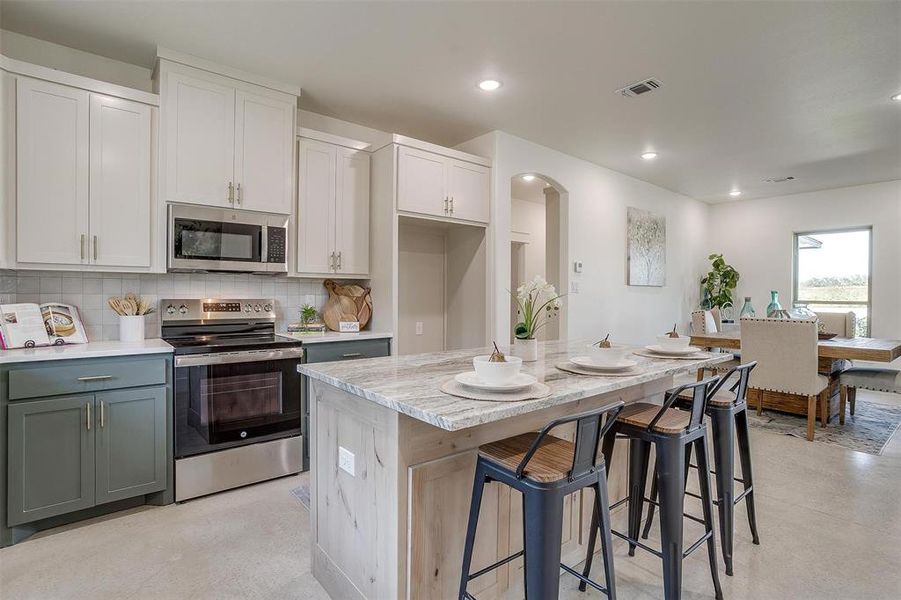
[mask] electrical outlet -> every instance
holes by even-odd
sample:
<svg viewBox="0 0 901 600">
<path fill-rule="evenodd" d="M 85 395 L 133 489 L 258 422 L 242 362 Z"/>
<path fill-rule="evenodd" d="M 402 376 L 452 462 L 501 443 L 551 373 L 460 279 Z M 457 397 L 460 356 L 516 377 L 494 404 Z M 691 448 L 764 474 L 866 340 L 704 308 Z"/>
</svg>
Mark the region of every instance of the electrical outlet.
<svg viewBox="0 0 901 600">
<path fill-rule="evenodd" d="M 338 467 L 353 477 L 355 474 L 355 455 L 345 448 L 340 446 L 339 445 L 338 454 Z"/>
<path fill-rule="evenodd" d="M 418 335 L 423 335 L 423 322 L 416 322 L 415 325 L 415 334 Z"/>
<path fill-rule="evenodd" d="M 570 284 L 570 293 L 574 294 L 578 294 L 580 289 L 579 282 L 577 281 L 571 281 Z"/>
</svg>

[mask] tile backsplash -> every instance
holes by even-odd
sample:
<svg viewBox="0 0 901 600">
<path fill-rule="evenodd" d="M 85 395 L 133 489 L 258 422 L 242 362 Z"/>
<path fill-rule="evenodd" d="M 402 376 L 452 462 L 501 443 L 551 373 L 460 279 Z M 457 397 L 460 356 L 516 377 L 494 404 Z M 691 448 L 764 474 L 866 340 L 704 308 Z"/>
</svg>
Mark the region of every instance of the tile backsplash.
<svg viewBox="0 0 901 600">
<path fill-rule="evenodd" d="M 278 319 L 276 325 L 277 331 L 284 331 L 288 323 L 298 321 L 300 305 L 309 303 L 321 310 L 329 296 L 323 285 L 323 280 L 309 279 L 292 279 L 242 274 L 184 274 L 180 273 L 142 274 L 46 271 L 5 271 L 0 277 L 0 303 L 25 302 L 43 303 L 56 301 L 74 305 L 78 308 L 89 339 L 93 341 L 118 339 L 118 317 L 107 305 L 107 298 L 131 292 L 141 295 L 158 307 L 157 311 L 146 318 L 146 337 L 160 337 L 159 303 L 160 298 L 271 298 L 275 300 Z"/>
</svg>

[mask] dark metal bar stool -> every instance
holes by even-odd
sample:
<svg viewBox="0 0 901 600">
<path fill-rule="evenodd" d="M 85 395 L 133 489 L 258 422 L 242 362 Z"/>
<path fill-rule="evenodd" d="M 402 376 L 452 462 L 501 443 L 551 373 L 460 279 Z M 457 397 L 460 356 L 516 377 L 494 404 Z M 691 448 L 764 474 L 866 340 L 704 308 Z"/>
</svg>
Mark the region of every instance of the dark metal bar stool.
<svg viewBox="0 0 901 600">
<path fill-rule="evenodd" d="M 664 599 L 675 600 L 681 597 L 682 560 L 706 542 L 711 573 L 717 600 L 723 598 L 717 570 L 715 540 L 706 443 L 705 409 L 708 390 L 719 382 L 719 377 L 712 377 L 700 382 L 684 385 L 666 392 L 662 406 L 643 402 L 628 405 L 620 414 L 611 432 L 629 439 L 629 496 L 611 505 L 611 509 L 628 502 L 628 533 L 610 532 L 629 542 L 629 555 L 634 556 L 636 546 L 663 559 Z M 657 502 L 644 497 L 651 444 L 656 448 L 655 481 L 660 492 L 661 550 L 657 551 L 638 540 L 644 501 Z M 685 475 L 693 446 L 699 467 L 703 520 L 684 513 Z M 683 517 L 704 524 L 705 534 L 683 551 Z M 598 512 L 595 508 L 583 576 L 588 577 L 593 559 Z M 686 391 L 692 394 L 691 412 L 671 408 L 681 394 Z M 604 438 L 603 448 L 604 460 L 610 462 L 615 436 L 609 435 Z M 586 590 L 583 583 L 579 590 Z"/>
<path fill-rule="evenodd" d="M 708 392 L 706 414 L 711 418 L 715 475 L 717 498 L 714 503 L 718 508 L 721 547 L 727 575 L 733 576 L 734 512 L 734 506 L 744 498 L 754 545 L 759 545 L 753 490 L 753 484 L 746 397 L 750 373 L 757 363 L 751 362 L 732 369 Z M 653 520 L 655 507 L 651 502 L 642 538 L 647 539 Z M 742 478 L 735 478 L 734 453 L 736 439 L 738 444 Z M 692 400 L 682 395 L 677 401 L 677 407 L 687 409 Z M 738 378 L 729 390 L 721 389 L 734 373 Z M 734 490 L 734 482 L 742 483 L 743 491 L 736 496 Z M 657 496 L 656 481 L 652 481 L 651 499 L 655 500 Z M 685 491 L 688 496 L 699 497 L 695 494 Z"/>
<path fill-rule="evenodd" d="M 598 455 L 598 448 L 625 405 L 621 401 L 596 410 L 558 419 L 545 426 L 538 434 L 526 433 L 479 447 L 463 559 L 459 595 L 459 600 L 475 600 L 466 590 L 468 582 L 519 557 L 524 556 L 525 598 L 550 600 L 558 597 L 560 568 L 616 600 L 605 463 Z M 492 481 L 501 482 L 521 492 L 523 500 L 524 549 L 475 573 L 469 574 L 484 484 Z M 600 514 L 606 582 L 606 588 L 560 562 L 564 497 L 585 487 L 593 487 L 595 492 L 595 512 Z M 548 434 L 553 428 L 576 421 L 575 443 Z"/>
</svg>

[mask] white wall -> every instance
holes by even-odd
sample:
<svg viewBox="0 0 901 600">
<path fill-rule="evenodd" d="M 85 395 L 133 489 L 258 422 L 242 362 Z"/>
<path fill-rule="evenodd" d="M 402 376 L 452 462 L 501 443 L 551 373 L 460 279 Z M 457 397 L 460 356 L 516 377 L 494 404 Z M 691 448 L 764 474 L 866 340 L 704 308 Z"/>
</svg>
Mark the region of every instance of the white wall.
<svg viewBox="0 0 901 600">
<path fill-rule="evenodd" d="M 546 251 L 546 209 L 544 203 L 514 198 L 512 202 L 511 227 L 514 232 L 528 233 L 529 240 L 525 247 L 525 277 L 530 279 L 536 275 L 547 278 L 545 261 Z"/>
<path fill-rule="evenodd" d="M 565 325 L 566 334 L 572 339 L 601 336 L 611 331 L 613 339 L 644 344 L 677 322 L 687 331 L 689 312 L 698 304 L 699 282 L 708 248 L 706 241 L 708 206 L 698 201 L 511 135 L 495 131 L 457 146 L 462 150 L 493 158 L 493 195 L 489 241 L 492 254 L 488 263 L 494 267 L 493 282 L 494 329 L 496 339 L 509 339 L 507 284 L 510 278 L 510 218 L 511 176 L 523 173 L 534 173 L 564 189 L 566 193 L 561 195 L 561 215 L 569 240 L 561 240 L 563 251 L 562 261 L 569 273 L 569 281 L 578 283 L 579 291 L 568 296 L 563 307 L 568 315 Z M 626 206 L 633 206 L 664 214 L 667 218 L 667 285 L 659 288 L 626 287 Z M 573 260 L 583 260 L 583 274 L 571 273 Z"/>
<path fill-rule="evenodd" d="M 792 303 L 793 232 L 872 225 L 873 229 L 873 251 L 871 336 L 901 339 L 901 180 L 864 185 L 784 196 L 712 205 L 710 209 L 710 250 L 723 253 L 725 257 L 741 274 L 738 290 L 738 298 L 749 294 L 756 309 L 761 312 L 769 302 L 769 290 L 778 290 L 783 307 Z"/>
</svg>

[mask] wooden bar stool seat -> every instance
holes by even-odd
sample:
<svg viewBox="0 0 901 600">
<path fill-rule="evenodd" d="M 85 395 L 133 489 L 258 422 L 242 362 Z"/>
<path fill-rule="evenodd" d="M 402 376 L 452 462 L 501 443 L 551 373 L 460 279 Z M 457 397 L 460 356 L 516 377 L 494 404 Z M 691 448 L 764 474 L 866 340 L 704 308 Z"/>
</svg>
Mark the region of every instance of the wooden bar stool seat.
<svg viewBox="0 0 901 600">
<path fill-rule="evenodd" d="M 575 447 L 573 443 L 548 434 L 537 449 L 523 472 L 523 477 L 534 481 L 546 483 L 558 481 L 565 478 L 572 467 Z M 535 439 L 535 433 L 524 433 L 516 436 L 481 446 L 478 450 L 479 455 L 509 469 L 514 471 L 522 461 Z"/>
<path fill-rule="evenodd" d="M 618 418 L 621 423 L 647 428 L 662 409 L 660 405 L 643 402 L 638 402 L 625 407 Z M 661 433 L 679 433 L 689 425 L 690 415 L 683 411 L 667 408 L 654 425 L 653 431 Z"/>
<path fill-rule="evenodd" d="M 735 401 L 735 395 L 727 390 L 721 388 L 716 391 L 713 396 L 708 398 L 707 402 L 708 406 L 723 407 L 730 407 Z M 691 401 L 692 399 L 691 394 L 684 392 L 678 397 L 682 401 Z M 732 369 L 726 372 L 728 373 L 735 370 L 734 366 Z"/>
</svg>

